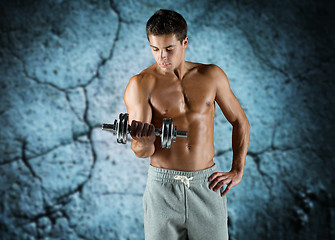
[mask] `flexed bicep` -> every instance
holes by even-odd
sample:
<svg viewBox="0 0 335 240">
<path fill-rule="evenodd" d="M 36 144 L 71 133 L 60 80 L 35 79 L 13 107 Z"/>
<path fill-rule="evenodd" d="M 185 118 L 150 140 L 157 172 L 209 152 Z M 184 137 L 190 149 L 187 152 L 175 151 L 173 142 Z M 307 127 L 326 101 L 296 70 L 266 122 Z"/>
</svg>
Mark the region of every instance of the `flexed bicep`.
<svg viewBox="0 0 335 240">
<path fill-rule="evenodd" d="M 124 95 L 124 99 L 127 109 L 129 116 L 129 120 L 130 124 L 133 120 L 144 122 L 147 123 L 151 123 L 152 115 L 152 111 L 151 107 L 149 103 L 149 90 L 147 84 L 144 80 L 142 76 L 138 75 L 134 75 L 130 80 L 126 88 Z"/>
<path fill-rule="evenodd" d="M 150 157 L 155 151 L 154 140 L 155 142 L 155 127 L 151 124 L 152 116 L 152 111 L 151 107 L 149 103 L 150 89 L 149 81 L 145 81 L 141 75 L 136 75 L 130 79 L 124 94 L 124 98 L 127 109 L 129 116 L 129 121 L 131 125 L 130 132 L 133 139 L 132 144 L 132 148 L 136 156 L 143 158 Z"/>
</svg>

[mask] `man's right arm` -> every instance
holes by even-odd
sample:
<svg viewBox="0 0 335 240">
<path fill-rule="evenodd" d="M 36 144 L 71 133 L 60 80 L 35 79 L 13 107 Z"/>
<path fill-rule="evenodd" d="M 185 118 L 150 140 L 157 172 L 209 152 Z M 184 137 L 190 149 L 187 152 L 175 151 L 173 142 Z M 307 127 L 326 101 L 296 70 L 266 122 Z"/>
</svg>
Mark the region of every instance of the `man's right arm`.
<svg viewBox="0 0 335 240">
<path fill-rule="evenodd" d="M 132 142 L 131 147 L 137 157 L 144 158 L 150 157 L 154 154 L 155 150 L 154 142 L 156 137 L 155 134 L 155 127 L 151 124 L 152 114 L 152 110 L 149 101 L 151 86 L 151 80 L 145 81 L 141 75 L 134 75 L 130 80 L 126 88 L 124 95 L 124 99 L 127 109 L 129 116 L 129 121 L 131 125 L 130 133 L 132 137 Z"/>
</svg>

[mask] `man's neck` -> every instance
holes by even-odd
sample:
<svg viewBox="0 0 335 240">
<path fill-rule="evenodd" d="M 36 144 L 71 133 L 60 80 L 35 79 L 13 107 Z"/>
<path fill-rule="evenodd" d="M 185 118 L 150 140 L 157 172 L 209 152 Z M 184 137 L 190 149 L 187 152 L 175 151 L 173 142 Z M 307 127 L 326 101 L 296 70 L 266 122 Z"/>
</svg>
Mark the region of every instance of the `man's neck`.
<svg viewBox="0 0 335 240">
<path fill-rule="evenodd" d="M 182 80 L 187 71 L 186 64 L 185 60 L 183 60 L 179 66 L 177 67 L 179 68 L 174 69 L 173 74 L 178 78 L 176 79 Z"/>
<path fill-rule="evenodd" d="M 179 66 L 170 72 L 165 72 L 158 68 L 158 72 L 159 72 L 163 75 L 168 76 L 172 76 L 170 77 L 176 78 L 180 80 L 182 80 L 185 75 L 186 74 L 188 70 L 186 66 L 187 63 L 184 59 Z"/>
</svg>

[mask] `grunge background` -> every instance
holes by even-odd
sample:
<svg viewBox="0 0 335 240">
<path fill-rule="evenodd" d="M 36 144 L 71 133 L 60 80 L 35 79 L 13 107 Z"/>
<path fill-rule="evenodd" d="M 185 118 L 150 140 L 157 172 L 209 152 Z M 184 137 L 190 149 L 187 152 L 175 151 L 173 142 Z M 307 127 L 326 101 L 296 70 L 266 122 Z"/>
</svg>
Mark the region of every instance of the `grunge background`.
<svg viewBox="0 0 335 240">
<path fill-rule="evenodd" d="M 140 1 L 131 0 L 119 1 L 6 0 L 0 4 L 0 180 L 0 239 L 144 239 L 142 201 L 149 159 L 137 159 L 129 145 L 118 145 L 110 133 L 101 131 L 101 124 L 111 122 L 126 110 L 123 100 L 123 94 L 128 81 L 132 76 L 154 63 L 146 37 L 145 25 L 150 16 L 161 8 L 172 9 L 182 14 L 188 23 L 189 46 L 186 50 L 186 61 L 216 64 L 226 72 L 232 89 L 246 113 L 251 125 L 250 144 L 243 181 L 228 193 L 229 232 L 231 240 L 282 239 L 309 240 L 335 239 L 335 165 L 334 143 L 335 135 L 334 85 L 335 65 L 334 44 L 335 40 L 334 1 L 268 1 L 204 1 L 191 0 L 177 1 L 160 0 Z M 229 171 L 232 159 L 231 126 L 216 107 L 215 126 L 215 162 L 222 171 Z"/>
</svg>

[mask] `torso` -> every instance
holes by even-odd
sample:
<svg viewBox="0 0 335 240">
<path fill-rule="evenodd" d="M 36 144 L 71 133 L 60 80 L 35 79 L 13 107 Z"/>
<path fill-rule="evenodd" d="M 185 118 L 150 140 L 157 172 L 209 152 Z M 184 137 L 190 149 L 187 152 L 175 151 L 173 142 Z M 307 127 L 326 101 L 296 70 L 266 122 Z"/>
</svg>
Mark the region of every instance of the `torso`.
<svg viewBox="0 0 335 240">
<path fill-rule="evenodd" d="M 152 110 L 152 124 L 157 128 L 161 128 L 163 118 L 173 118 L 173 125 L 177 126 L 177 130 L 188 131 L 188 138 L 177 138 L 175 142 L 171 142 L 171 149 L 161 148 L 161 139 L 157 137 L 155 143 L 155 152 L 151 157 L 151 165 L 162 168 L 186 171 L 195 171 L 205 169 L 213 166 L 214 148 L 213 136 L 214 132 L 214 121 L 216 89 L 215 79 L 210 76 L 208 65 L 186 62 L 188 71 L 181 80 L 177 78 L 169 78 L 156 72 L 154 65 L 143 71 L 141 74 L 144 78 L 154 82 L 151 90 L 149 99 Z"/>
</svg>

